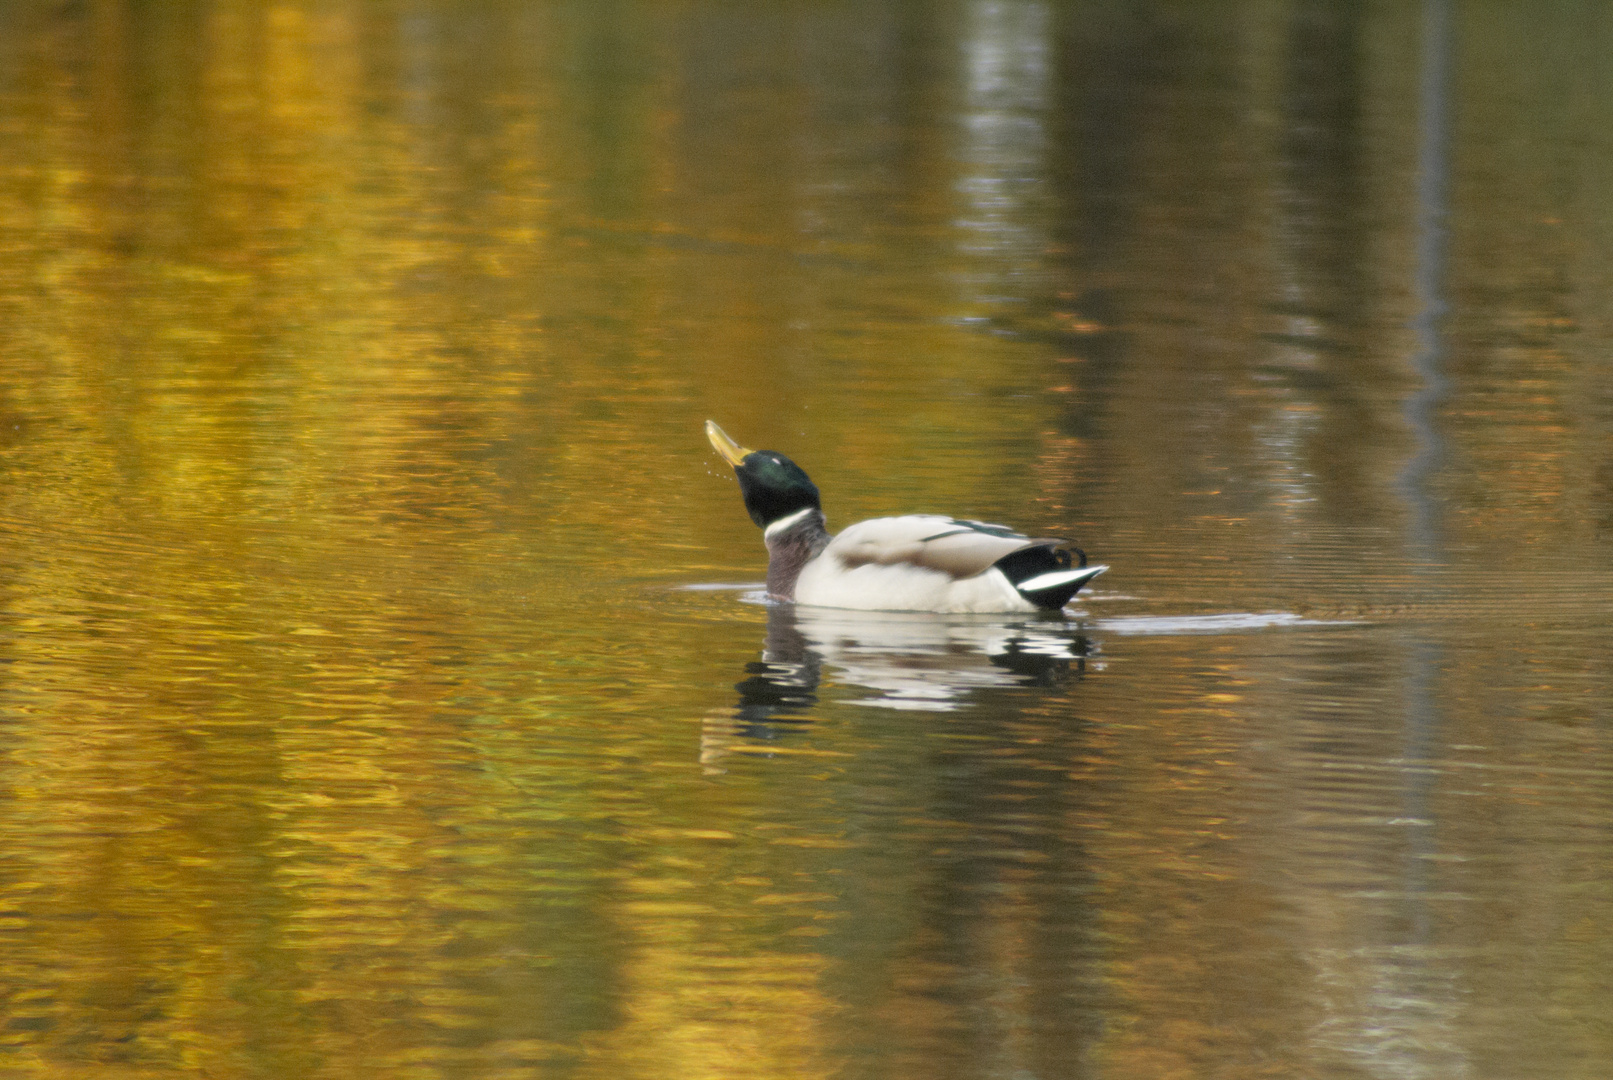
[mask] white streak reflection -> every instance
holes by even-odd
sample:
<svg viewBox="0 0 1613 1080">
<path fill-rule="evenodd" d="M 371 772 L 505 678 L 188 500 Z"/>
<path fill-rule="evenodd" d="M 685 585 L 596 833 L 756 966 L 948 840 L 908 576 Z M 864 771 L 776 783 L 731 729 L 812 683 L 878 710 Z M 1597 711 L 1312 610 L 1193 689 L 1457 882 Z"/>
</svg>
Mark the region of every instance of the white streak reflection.
<svg viewBox="0 0 1613 1080">
<path fill-rule="evenodd" d="M 1027 294 L 1021 280 L 1034 270 L 1046 246 L 1044 216 L 1035 211 L 1047 194 L 1047 148 L 1046 115 L 1051 97 L 1050 16 L 1045 4 L 987 0 L 970 5 L 964 46 L 966 83 L 961 113 L 960 175 L 957 186 L 963 202 L 957 223 L 964 252 L 988 260 L 973 276 L 971 300 L 1021 299 Z"/>
</svg>

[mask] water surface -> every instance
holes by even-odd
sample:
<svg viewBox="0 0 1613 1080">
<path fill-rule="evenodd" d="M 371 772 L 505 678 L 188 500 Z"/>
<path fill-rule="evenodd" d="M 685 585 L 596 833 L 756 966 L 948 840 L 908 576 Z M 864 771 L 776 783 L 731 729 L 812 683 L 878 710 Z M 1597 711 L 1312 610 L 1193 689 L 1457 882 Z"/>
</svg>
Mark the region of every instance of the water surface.
<svg viewBox="0 0 1613 1080">
<path fill-rule="evenodd" d="M 0 4 L 0 1073 L 25 1077 L 1373 1077 L 1600 1078 L 1613 1068 L 1613 377 L 1613 18 L 1583 6 L 961 2 L 929 4 Z M 762 544 L 702 423 L 795 457 L 822 487 L 831 526 L 901 510 L 957 513 L 1075 539 L 1111 569 L 1061 618 L 856 615 L 759 603 Z"/>
</svg>

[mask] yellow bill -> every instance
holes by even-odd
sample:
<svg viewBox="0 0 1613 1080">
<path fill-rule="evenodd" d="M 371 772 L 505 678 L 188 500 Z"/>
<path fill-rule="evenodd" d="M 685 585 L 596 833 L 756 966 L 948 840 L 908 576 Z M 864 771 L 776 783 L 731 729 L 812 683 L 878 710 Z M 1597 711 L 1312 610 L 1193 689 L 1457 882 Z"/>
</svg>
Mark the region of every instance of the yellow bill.
<svg viewBox="0 0 1613 1080">
<path fill-rule="evenodd" d="M 705 427 L 708 438 L 713 446 L 730 465 L 737 468 L 748 455 L 753 451 L 738 444 L 732 439 L 713 421 L 708 420 Z"/>
</svg>

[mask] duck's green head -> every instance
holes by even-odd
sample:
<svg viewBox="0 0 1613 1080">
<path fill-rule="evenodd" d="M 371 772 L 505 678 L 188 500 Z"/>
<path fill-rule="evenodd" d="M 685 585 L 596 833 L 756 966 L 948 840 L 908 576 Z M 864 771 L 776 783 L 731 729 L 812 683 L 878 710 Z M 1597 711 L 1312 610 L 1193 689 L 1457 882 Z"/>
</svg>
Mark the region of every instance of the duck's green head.
<svg viewBox="0 0 1613 1080">
<path fill-rule="evenodd" d="M 803 470 L 787 457 L 772 451 L 752 451 L 737 444 L 715 422 L 707 421 L 706 432 L 711 443 L 735 471 L 749 515 L 756 524 L 764 529 L 773 523 L 808 508 L 821 510 L 819 491 Z"/>
</svg>

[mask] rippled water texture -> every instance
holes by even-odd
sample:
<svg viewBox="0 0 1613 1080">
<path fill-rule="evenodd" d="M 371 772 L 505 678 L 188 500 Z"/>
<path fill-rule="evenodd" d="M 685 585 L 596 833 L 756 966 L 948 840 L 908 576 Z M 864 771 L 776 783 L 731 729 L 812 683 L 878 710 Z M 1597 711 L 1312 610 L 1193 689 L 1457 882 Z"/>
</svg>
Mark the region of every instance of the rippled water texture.
<svg viewBox="0 0 1613 1080">
<path fill-rule="evenodd" d="M 71 3 L 0 3 L 0 1075 L 28 1078 L 1110 1078 L 1607 1078 L 1613 1066 L 1613 20 L 1598 4 L 1123 3 Z M 1074 540 L 1111 569 L 1062 618 L 854 615 L 762 603 L 763 547 L 702 424 L 797 459 L 821 486 L 832 527 L 891 511 L 951 512 Z"/>
</svg>

